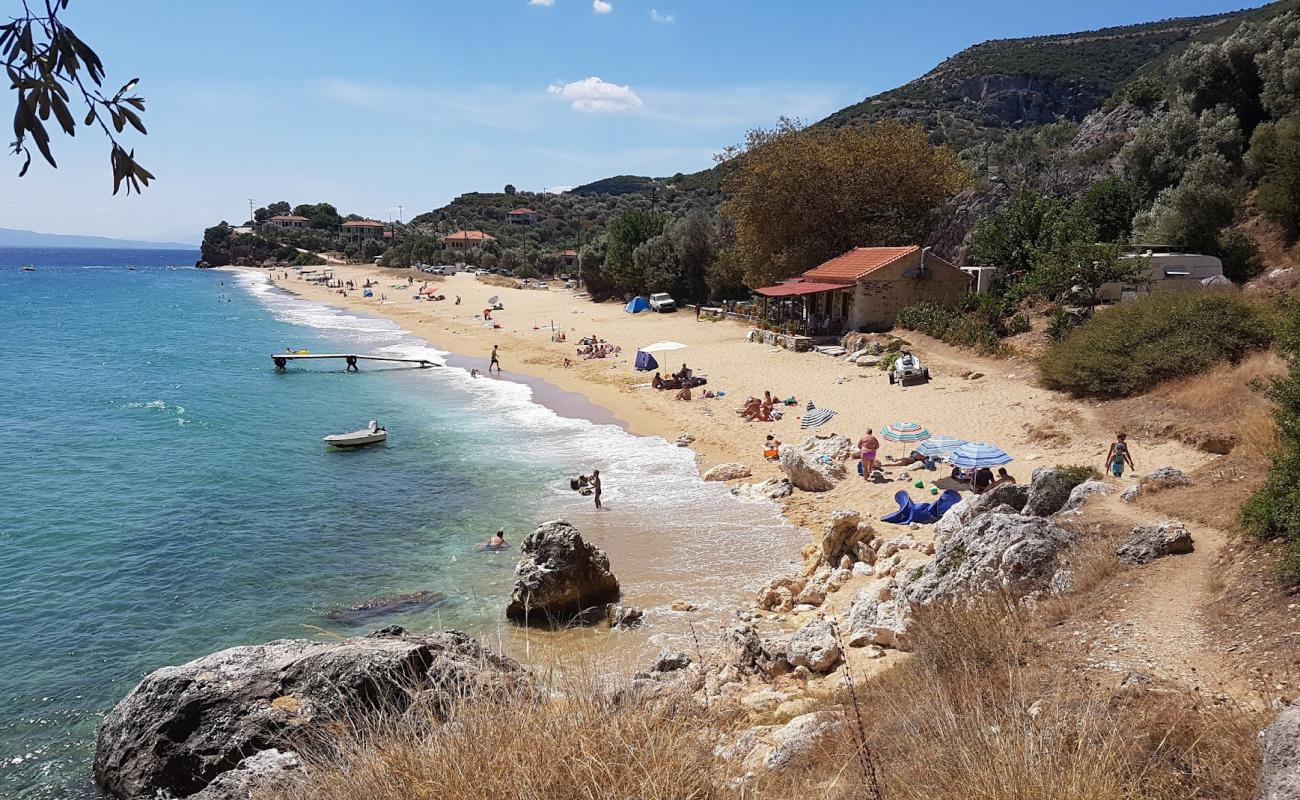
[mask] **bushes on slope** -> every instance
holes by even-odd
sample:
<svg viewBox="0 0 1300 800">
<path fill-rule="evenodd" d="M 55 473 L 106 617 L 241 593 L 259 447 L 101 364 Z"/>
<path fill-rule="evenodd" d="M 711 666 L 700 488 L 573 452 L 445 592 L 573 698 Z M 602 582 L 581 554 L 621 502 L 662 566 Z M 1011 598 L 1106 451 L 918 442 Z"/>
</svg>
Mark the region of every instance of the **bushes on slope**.
<svg viewBox="0 0 1300 800">
<path fill-rule="evenodd" d="M 1042 385 L 1077 396 L 1108 399 L 1138 395 L 1164 380 L 1198 373 L 1219 363 L 1237 361 L 1251 351 L 1266 347 L 1272 342 L 1275 320 L 1265 305 L 1238 295 L 1217 291 L 1155 292 L 1101 313 L 1049 349 L 1040 363 Z"/>
</svg>

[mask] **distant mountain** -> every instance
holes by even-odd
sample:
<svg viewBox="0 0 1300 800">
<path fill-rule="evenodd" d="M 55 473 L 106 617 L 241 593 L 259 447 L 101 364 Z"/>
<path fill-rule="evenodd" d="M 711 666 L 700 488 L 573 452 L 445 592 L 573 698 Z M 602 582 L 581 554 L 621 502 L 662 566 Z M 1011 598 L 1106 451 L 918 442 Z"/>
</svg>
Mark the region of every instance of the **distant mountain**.
<svg viewBox="0 0 1300 800">
<path fill-rule="evenodd" d="M 172 242 L 158 242 L 120 239 L 96 236 L 50 234 L 25 230 L 0 228 L 0 247 L 52 248 L 151 249 L 173 249 L 198 250 L 198 245 Z"/>
</svg>

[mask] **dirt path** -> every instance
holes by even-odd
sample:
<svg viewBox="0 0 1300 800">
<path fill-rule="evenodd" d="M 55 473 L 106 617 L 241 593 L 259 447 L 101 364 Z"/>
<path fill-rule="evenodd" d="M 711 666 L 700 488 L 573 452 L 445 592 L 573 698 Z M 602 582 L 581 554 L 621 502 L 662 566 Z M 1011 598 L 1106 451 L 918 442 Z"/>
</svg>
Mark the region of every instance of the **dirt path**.
<svg viewBox="0 0 1300 800">
<path fill-rule="evenodd" d="M 1140 567 L 1127 568 L 1116 577 L 1111 596 L 1106 599 L 1101 614 L 1104 624 L 1094 635 L 1089 657 L 1093 662 L 1123 671 L 1133 670 L 1181 683 L 1209 696 L 1224 693 L 1245 700 L 1250 690 L 1227 664 L 1203 616 L 1214 600 L 1213 579 L 1219 555 L 1230 538 L 1226 532 L 1201 525 L 1186 523 L 1194 539 L 1195 552 L 1186 555 L 1166 557 Z M 1171 518 L 1120 500 L 1118 494 L 1094 498 L 1085 518 L 1112 523 L 1126 529 Z"/>
</svg>

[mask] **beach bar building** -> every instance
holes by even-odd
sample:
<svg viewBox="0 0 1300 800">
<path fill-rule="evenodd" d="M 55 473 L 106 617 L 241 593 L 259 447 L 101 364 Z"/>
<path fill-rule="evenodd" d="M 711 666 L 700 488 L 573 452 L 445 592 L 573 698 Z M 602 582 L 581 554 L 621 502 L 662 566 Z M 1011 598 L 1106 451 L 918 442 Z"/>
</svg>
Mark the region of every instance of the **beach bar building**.
<svg viewBox="0 0 1300 800">
<path fill-rule="evenodd" d="M 927 302 L 942 305 L 953 305 L 970 291 L 972 279 L 959 268 L 918 246 L 903 247 L 859 247 L 824 263 L 793 280 L 755 290 L 765 300 L 768 319 L 787 320 L 802 332 L 812 335 L 836 335 L 851 331 L 885 330 L 892 327 L 899 310 L 907 306 Z"/>
</svg>

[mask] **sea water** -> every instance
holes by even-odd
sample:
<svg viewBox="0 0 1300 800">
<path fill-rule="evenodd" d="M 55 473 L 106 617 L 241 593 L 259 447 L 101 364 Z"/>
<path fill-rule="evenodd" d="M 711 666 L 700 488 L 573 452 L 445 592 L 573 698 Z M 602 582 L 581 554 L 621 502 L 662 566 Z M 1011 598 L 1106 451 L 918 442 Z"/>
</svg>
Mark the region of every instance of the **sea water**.
<svg viewBox="0 0 1300 800">
<path fill-rule="evenodd" d="M 649 640 L 672 636 L 671 598 L 686 597 L 722 611 L 747 597 L 759 579 L 791 564 L 800 538 L 768 505 L 739 503 L 722 486 L 699 481 L 691 451 L 583 419 L 565 417 L 535 402 L 527 385 L 471 376 L 460 368 L 415 369 L 367 363 L 354 375 L 337 362 L 307 362 L 277 374 L 269 357 L 288 348 L 322 352 L 365 352 L 444 360 L 445 353 L 378 318 L 335 310 L 276 291 L 263 274 L 191 269 L 192 251 L 0 250 L 0 477 L 0 798 L 95 797 L 89 766 L 98 721 L 147 671 L 232 646 L 285 637 L 362 633 L 384 624 L 401 624 L 414 631 L 458 627 L 519 651 L 501 621 L 516 554 L 484 554 L 474 546 L 502 527 L 513 544 L 542 520 L 565 517 L 609 552 L 629 602 L 650 610 Z M 436 593 L 442 601 L 353 624 L 339 622 L 330 613 L 368 600 L 413 592 Z M 356 451 L 330 451 L 320 437 L 363 427 L 373 418 L 391 431 L 387 445 Z M 608 511 L 600 513 L 567 486 L 570 476 L 601 469 Z M 617 644 L 607 632 L 587 634 L 604 646 Z"/>
</svg>

